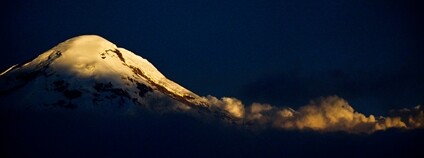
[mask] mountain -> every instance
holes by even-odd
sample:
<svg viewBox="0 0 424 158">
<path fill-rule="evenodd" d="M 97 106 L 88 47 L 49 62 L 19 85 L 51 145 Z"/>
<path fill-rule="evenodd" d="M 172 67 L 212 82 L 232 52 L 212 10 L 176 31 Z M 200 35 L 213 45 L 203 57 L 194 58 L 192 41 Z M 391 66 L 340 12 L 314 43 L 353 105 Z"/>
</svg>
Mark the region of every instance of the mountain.
<svg viewBox="0 0 424 158">
<path fill-rule="evenodd" d="M 226 111 L 210 106 L 204 98 L 199 96 L 174 82 L 168 79 L 160 72 L 147 60 L 123 48 L 119 48 L 114 44 L 99 36 L 95 35 L 83 35 L 65 41 L 26 63 L 14 65 L 0 74 L 0 100 L 4 103 L 13 104 L 13 108 L 17 107 L 35 109 L 45 108 L 82 109 L 95 110 L 99 107 L 122 107 L 127 110 L 136 107 L 141 107 L 156 111 L 196 111 L 196 113 L 219 115 L 226 120 L 232 120 L 231 116 Z"/>
</svg>

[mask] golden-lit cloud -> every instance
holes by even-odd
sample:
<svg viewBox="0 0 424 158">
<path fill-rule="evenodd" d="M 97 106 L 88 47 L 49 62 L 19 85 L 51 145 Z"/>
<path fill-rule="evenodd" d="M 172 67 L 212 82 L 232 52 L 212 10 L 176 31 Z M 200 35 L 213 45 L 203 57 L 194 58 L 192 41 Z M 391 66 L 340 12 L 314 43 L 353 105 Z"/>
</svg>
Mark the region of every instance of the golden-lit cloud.
<svg viewBox="0 0 424 158">
<path fill-rule="evenodd" d="M 331 132 L 342 131 L 350 133 L 370 133 L 391 128 L 412 129 L 424 127 L 424 114 L 423 109 L 420 105 L 412 109 L 392 110 L 390 116 L 384 117 L 371 115 L 367 116 L 359 112 L 355 111 L 353 107 L 345 100 L 336 96 L 331 96 L 322 98 L 312 101 L 308 104 L 296 110 L 288 107 L 277 107 L 267 104 L 253 103 L 250 107 L 245 107 L 239 99 L 224 97 L 220 99 L 212 96 L 204 97 L 204 98 L 211 106 L 220 108 L 226 111 L 234 117 L 243 119 L 243 124 L 253 127 L 266 128 L 270 127 L 289 130 L 309 130 L 321 132 Z"/>
<path fill-rule="evenodd" d="M 423 128 L 424 126 L 424 107 L 420 105 L 418 105 L 411 109 L 403 108 L 405 109 L 395 110 L 391 110 L 389 114 L 391 116 L 396 116 L 400 117 L 402 121 L 406 124 L 407 127 L 412 129 L 415 128 Z"/>
<path fill-rule="evenodd" d="M 203 98 L 204 100 L 205 101 L 211 105 L 222 109 L 226 111 L 234 117 L 239 118 L 243 118 L 244 116 L 245 111 L 244 110 L 244 106 L 241 101 L 235 98 L 225 97 L 218 99 L 216 97 L 212 96 L 209 95 L 209 96 Z"/>
<path fill-rule="evenodd" d="M 291 112 L 284 109 L 280 111 L 280 115 L 274 120 L 273 125 L 276 127 L 287 129 L 297 129 L 302 130 L 306 129 L 325 132 L 338 131 L 344 131 L 354 133 L 370 133 L 379 130 L 384 130 L 388 128 L 404 128 L 407 126 L 400 119 L 399 117 L 380 117 L 377 121 L 374 115 L 367 116 L 354 110 L 345 100 L 335 96 L 324 98 L 312 102 L 300 108 L 296 111 Z"/>
</svg>

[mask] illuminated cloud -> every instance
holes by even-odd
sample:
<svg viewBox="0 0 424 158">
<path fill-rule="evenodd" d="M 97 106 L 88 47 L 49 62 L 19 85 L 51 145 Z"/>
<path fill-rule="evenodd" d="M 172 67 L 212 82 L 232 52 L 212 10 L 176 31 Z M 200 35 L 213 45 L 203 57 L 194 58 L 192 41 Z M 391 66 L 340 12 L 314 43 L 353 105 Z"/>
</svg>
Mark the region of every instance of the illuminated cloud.
<svg viewBox="0 0 424 158">
<path fill-rule="evenodd" d="M 217 107 L 226 111 L 235 117 L 243 119 L 243 124 L 251 127 L 268 128 L 270 127 L 289 130 L 309 130 L 321 132 L 334 132 L 341 131 L 351 133 L 372 133 L 376 131 L 385 130 L 391 128 L 412 129 L 424 127 L 424 114 L 423 109 L 420 105 L 412 109 L 392 110 L 390 116 L 384 117 L 371 115 L 367 116 L 354 110 L 352 106 L 345 100 L 336 96 L 331 96 L 322 98 L 312 101 L 308 104 L 296 110 L 286 107 L 282 108 L 273 106 L 268 104 L 253 103 L 250 107 L 245 107 L 239 99 L 224 97 L 220 99 L 212 96 L 208 96 L 203 98 L 213 107 Z"/>
<path fill-rule="evenodd" d="M 273 126 L 286 129 L 312 130 L 325 132 L 340 131 L 344 131 L 352 133 L 370 133 L 379 130 L 384 130 L 388 128 L 404 128 L 407 126 L 401 121 L 400 117 L 380 117 L 377 119 L 372 115 L 368 116 L 368 117 L 361 113 L 357 112 L 349 105 L 347 101 L 336 96 L 330 96 L 332 97 L 322 98 L 316 101 L 313 101 L 307 105 L 300 108 L 296 111 L 289 111 L 285 109 L 281 110 L 278 116 L 274 121 Z"/>
<path fill-rule="evenodd" d="M 418 128 L 423 128 L 424 126 L 424 110 L 423 106 L 419 105 L 411 109 L 403 108 L 405 109 L 397 110 L 391 110 L 389 115 L 392 116 L 396 116 L 400 117 L 402 121 L 404 121 L 407 127 L 411 129 Z"/>
<path fill-rule="evenodd" d="M 273 109 L 273 107 L 271 105 L 267 104 L 254 103 L 250 106 L 249 110 L 249 114 L 246 116 L 246 120 L 251 122 L 254 121 L 260 124 L 260 125 L 264 125 L 270 122 L 272 117 L 270 111 L 274 110 Z"/>
<path fill-rule="evenodd" d="M 215 107 L 221 108 L 222 109 L 226 111 L 234 117 L 239 118 L 243 118 L 245 113 L 244 106 L 241 101 L 235 98 L 225 97 L 218 99 L 215 97 L 210 95 L 206 97 L 203 97 L 204 101 Z"/>
</svg>

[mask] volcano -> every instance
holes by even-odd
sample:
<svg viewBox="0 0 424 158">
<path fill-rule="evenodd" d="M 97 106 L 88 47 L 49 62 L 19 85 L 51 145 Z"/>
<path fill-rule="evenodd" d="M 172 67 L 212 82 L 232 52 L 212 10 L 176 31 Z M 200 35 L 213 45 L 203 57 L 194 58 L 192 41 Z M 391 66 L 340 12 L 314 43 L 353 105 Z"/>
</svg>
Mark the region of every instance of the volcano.
<svg viewBox="0 0 424 158">
<path fill-rule="evenodd" d="M 139 107 L 155 111 L 181 111 L 185 112 L 196 111 L 196 113 L 219 115 L 226 120 L 232 120 L 231 116 L 225 111 L 211 106 L 201 97 L 172 81 L 168 79 L 147 60 L 123 48 L 118 47 L 109 41 L 97 35 L 85 35 L 72 38 L 61 43 L 26 63 L 14 65 L 0 74 L 0 101 L 10 103 L 4 106 L 11 108 L 38 109 L 60 109 L 87 110 L 94 111 L 100 108 L 108 107 L 124 109 L 130 109 Z"/>
</svg>

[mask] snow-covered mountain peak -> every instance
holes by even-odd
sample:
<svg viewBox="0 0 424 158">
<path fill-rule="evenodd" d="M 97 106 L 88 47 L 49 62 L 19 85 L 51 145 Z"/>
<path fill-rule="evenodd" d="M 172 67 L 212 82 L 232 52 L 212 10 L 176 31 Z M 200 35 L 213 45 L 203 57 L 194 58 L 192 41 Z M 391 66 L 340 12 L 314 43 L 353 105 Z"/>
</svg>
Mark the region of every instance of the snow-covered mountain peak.
<svg viewBox="0 0 424 158">
<path fill-rule="evenodd" d="M 32 94 L 31 98 L 39 97 L 42 103 L 56 104 L 57 100 L 46 98 L 46 93 L 55 92 L 63 93 L 65 98 L 59 101 L 61 105 L 67 98 L 70 104 L 81 97 L 94 98 L 93 102 L 112 96 L 124 96 L 129 100 L 138 104 L 146 104 L 150 100 L 145 97 L 159 97 L 164 95 L 178 102 L 187 105 L 185 108 L 189 108 L 194 106 L 205 107 L 209 107 L 202 99 L 202 98 L 174 82 L 168 79 L 161 73 L 147 60 L 123 48 L 120 48 L 111 42 L 97 35 L 83 35 L 65 41 L 40 55 L 31 61 L 22 65 L 15 65 L 0 74 L 0 94 L 15 90 L 21 87 L 29 88 L 29 91 L 37 91 Z M 110 95 L 111 95 L 98 98 L 99 95 Z M 106 92 L 109 94 L 102 94 Z"/>
</svg>

